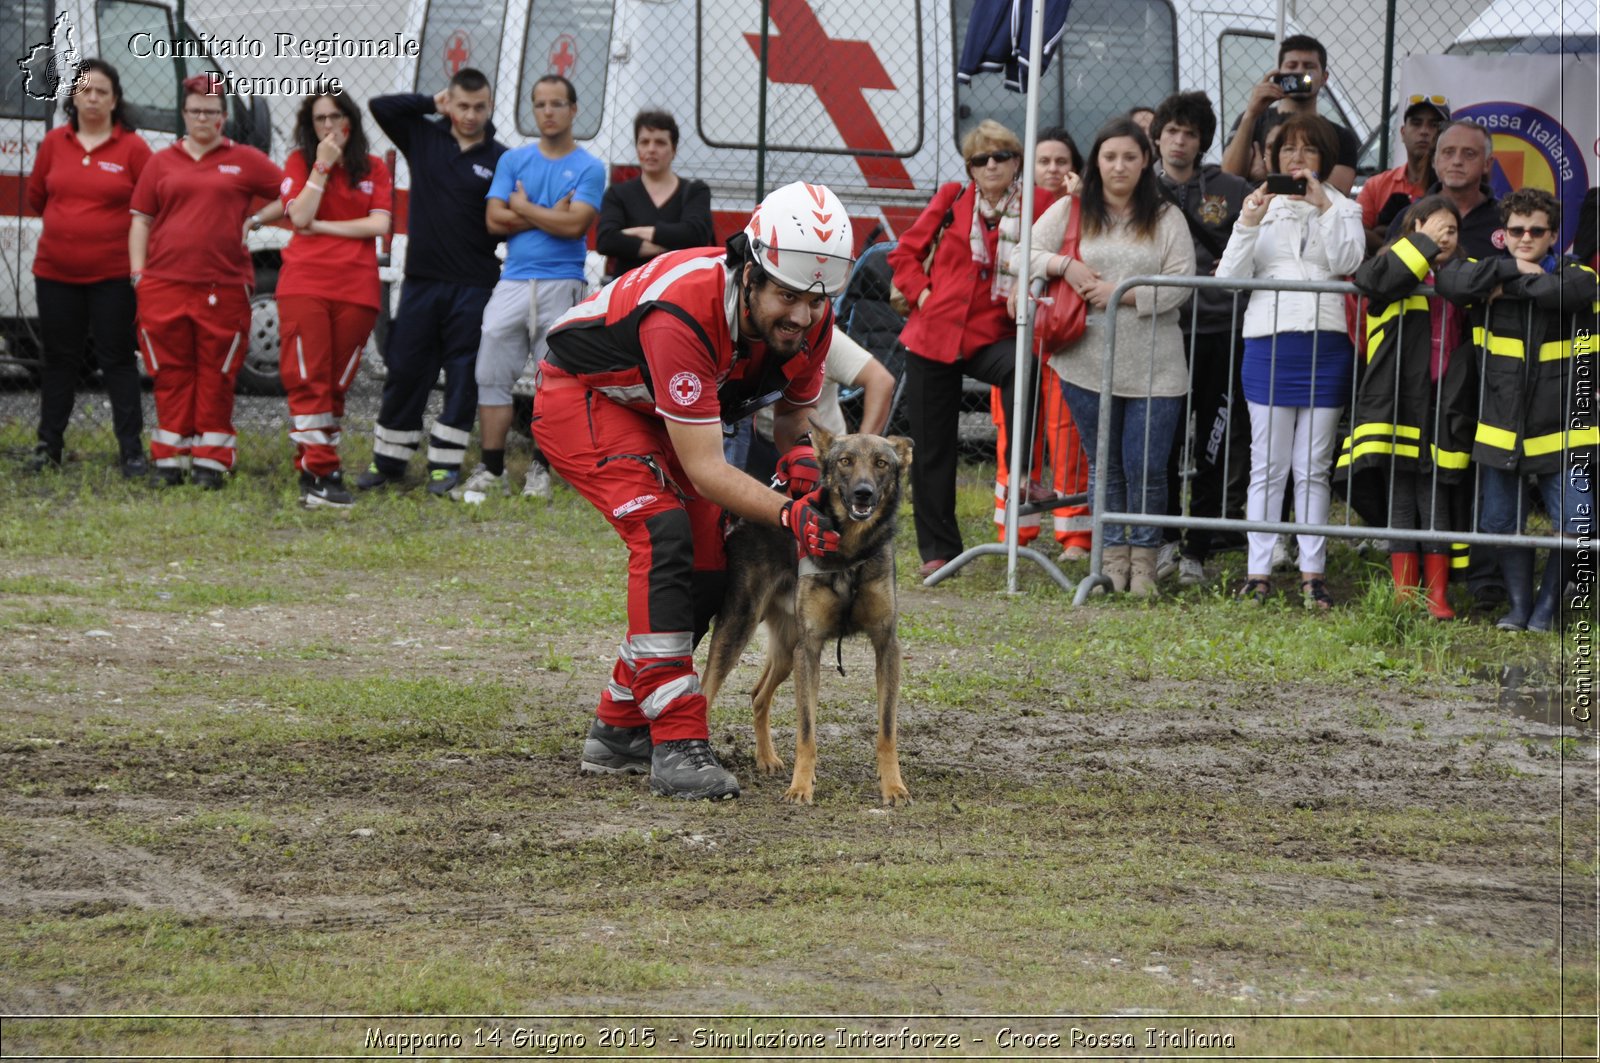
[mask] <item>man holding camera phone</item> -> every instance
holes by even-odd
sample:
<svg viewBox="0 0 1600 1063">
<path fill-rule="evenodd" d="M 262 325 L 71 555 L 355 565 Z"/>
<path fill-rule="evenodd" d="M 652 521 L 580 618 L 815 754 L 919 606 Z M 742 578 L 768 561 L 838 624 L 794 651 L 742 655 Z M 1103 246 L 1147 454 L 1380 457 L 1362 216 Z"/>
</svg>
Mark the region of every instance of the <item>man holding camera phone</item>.
<svg viewBox="0 0 1600 1063">
<path fill-rule="evenodd" d="M 1242 116 L 1237 120 L 1223 156 L 1222 170 L 1253 182 L 1262 181 L 1267 173 L 1267 139 L 1274 128 L 1295 114 L 1318 115 L 1317 98 L 1327 79 L 1327 51 L 1317 39 L 1306 35 L 1294 35 L 1284 39 L 1279 48 L 1277 67 L 1253 88 Z M 1347 195 L 1353 185 L 1360 144 L 1353 131 L 1329 119 L 1338 136 L 1339 149 L 1337 161 L 1325 182 Z"/>
<path fill-rule="evenodd" d="M 1406 153 L 1405 161 L 1395 167 L 1374 176 L 1364 183 L 1357 198 L 1362 210 L 1363 225 L 1367 233 L 1367 253 L 1374 254 L 1387 238 L 1390 225 L 1436 181 L 1431 159 L 1435 142 L 1441 129 L 1450 119 L 1448 101 L 1441 95 L 1412 95 L 1404 112 L 1399 136 Z"/>
</svg>

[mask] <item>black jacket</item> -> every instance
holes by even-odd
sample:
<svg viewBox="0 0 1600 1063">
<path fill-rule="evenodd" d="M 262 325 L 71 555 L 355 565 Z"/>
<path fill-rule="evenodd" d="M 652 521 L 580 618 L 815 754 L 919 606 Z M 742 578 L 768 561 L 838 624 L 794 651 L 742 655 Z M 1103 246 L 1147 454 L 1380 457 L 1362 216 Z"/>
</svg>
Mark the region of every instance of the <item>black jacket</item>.
<svg viewBox="0 0 1600 1063">
<path fill-rule="evenodd" d="M 1572 452 L 1594 447 L 1600 439 L 1596 416 L 1597 389 L 1595 349 L 1600 281 L 1594 271 L 1567 257 L 1557 261 L 1552 271 L 1537 275 L 1521 273 L 1511 257 L 1452 262 L 1441 269 L 1436 286 L 1441 295 L 1474 311 L 1473 343 L 1477 350 L 1481 386 L 1473 458 L 1488 467 L 1539 475 L 1562 471 L 1573 461 Z"/>
</svg>

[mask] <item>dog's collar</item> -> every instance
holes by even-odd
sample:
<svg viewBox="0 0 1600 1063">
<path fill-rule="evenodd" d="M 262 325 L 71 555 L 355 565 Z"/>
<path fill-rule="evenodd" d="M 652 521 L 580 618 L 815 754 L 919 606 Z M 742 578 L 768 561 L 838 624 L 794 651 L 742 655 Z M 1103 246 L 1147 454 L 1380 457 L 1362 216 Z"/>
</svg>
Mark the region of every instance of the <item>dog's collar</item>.
<svg viewBox="0 0 1600 1063">
<path fill-rule="evenodd" d="M 840 568 L 834 568 L 824 569 L 812 558 L 806 554 L 799 557 L 798 568 L 798 576 L 803 577 L 817 575 L 825 575 L 842 574 L 859 567 L 865 563 L 867 558 L 863 557 Z"/>
</svg>

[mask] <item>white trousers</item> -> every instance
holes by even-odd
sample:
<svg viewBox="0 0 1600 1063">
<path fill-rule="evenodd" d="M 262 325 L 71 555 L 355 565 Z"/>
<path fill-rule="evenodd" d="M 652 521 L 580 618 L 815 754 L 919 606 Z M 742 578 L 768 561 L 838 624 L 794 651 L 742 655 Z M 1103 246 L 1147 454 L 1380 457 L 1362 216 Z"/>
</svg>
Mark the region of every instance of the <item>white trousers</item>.
<svg viewBox="0 0 1600 1063">
<path fill-rule="evenodd" d="M 1323 524 L 1329 516 L 1331 495 L 1330 474 L 1342 408 L 1270 406 L 1248 403 L 1251 429 L 1251 465 L 1247 501 L 1247 519 L 1279 521 L 1286 482 L 1291 470 L 1295 479 L 1294 512 L 1296 523 Z M 1274 532 L 1248 532 L 1248 573 L 1270 574 L 1272 550 L 1277 537 Z M 1323 574 L 1326 566 L 1326 536 L 1300 534 L 1298 538 L 1300 571 Z"/>
</svg>

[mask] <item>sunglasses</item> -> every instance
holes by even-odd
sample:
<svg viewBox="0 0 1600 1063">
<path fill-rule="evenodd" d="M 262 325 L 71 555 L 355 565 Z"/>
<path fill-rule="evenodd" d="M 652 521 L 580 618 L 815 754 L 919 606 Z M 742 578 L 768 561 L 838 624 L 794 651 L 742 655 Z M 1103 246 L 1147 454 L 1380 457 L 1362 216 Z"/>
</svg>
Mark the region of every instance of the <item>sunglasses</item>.
<svg viewBox="0 0 1600 1063">
<path fill-rule="evenodd" d="M 1018 153 L 1011 151 L 997 151 L 975 154 L 968 159 L 968 165 L 973 168 L 982 168 L 992 161 L 998 163 L 1004 163 L 1018 158 Z"/>
<path fill-rule="evenodd" d="M 1527 227 L 1515 226 L 1508 226 L 1505 231 L 1511 239 L 1520 239 L 1527 236 L 1537 239 L 1545 237 L 1552 230 L 1548 227 L 1538 226 Z"/>
</svg>

